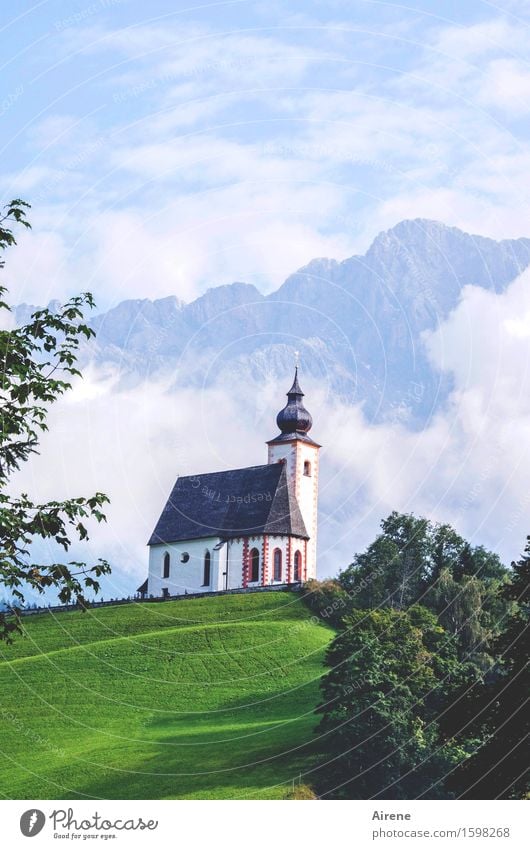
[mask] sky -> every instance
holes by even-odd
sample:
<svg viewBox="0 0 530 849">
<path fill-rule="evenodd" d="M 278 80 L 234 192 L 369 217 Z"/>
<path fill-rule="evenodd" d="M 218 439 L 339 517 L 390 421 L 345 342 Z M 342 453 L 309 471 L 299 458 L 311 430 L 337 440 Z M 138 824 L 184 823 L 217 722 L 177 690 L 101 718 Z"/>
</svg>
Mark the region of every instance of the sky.
<svg viewBox="0 0 530 849">
<path fill-rule="evenodd" d="M 71 293 L 72 281 L 94 292 L 102 310 L 123 298 L 177 294 L 188 302 L 210 286 L 237 280 L 253 282 L 265 293 L 278 286 L 288 274 L 316 256 L 345 257 L 366 249 L 376 234 L 405 218 L 429 217 L 495 238 L 527 235 L 530 111 L 529 2 L 413 2 L 401 4 L 369 0 L 207 3 L 122 0 L 44 0 L 34 3 L 24 1 L 1 9 L 2 63 L 0 196 L 21 196 L 31 201 L 34 230 L 10 261 L 16 299 L 34 302 Z"/>
<path fill-rule="evenodd" d="M 376 234 L 406 218 L 427 217 L 496 239 L 530 236 L 530 4 L 528 0 L 396 3 L 362 0 L 192 3 L 125 0 L 43 0 L 6 5 L 0 12 L 2 43 L 0 197 L 30 200 L 33 229 L 10 254 L 4 276 L 14 302 L 44 303 L 89 288 L 102 311 L 127 298 L 176 296 L 188 302 L 212 286 L 239 280 L 255 284 L 264 293 L 274 290 L 289 273 L 319 255 L 341 259 L 367 249 Z M 322 574 L 332 574 L 373 538 L 380 520 L 394 507 L 451 522 L 474 543 L 487 543 L 509 561 L 523 547 L 530 496 L 530 412 L 528 275 L 524 275 L 501 297 L 467 286 L 457 309 L 425 342 L 434 361 L 454 378 L 454 393 L 423 433 L 411 433 L 402 425 L 372 425 L 364 420 L 361 406 L 318 416 L 326 404 L 326 386 L 311 386 L 325 454 L 327 511 L 321 537 Z M 214 387 L 200 398 L 201 411 L 215 407 L 218 427 L 207 448 L 180 440 L 194 424 L 194 399 L 182 391 L 169 394 L 162 382 L 118 393 L 110 376 L 92 372 L 54 412 L 42 453 L 22 479 L 52 496 L 89 487 L 109 491 L 113 499 L 108 525 L 93 536 L 94 552 L 111 551 L 120 565 L 113 578 L 116 594 L 145 572 L 145 542 L 178 469 L 185 474 L 207 459 L 211 469 L 262 463 L 262 442 L 272 434 L 257 432 L 254 419 L 232 438 L 237 406 L 226 387 Z M 286 387 L 267 387 L 272 423 Z"/>
</svg>

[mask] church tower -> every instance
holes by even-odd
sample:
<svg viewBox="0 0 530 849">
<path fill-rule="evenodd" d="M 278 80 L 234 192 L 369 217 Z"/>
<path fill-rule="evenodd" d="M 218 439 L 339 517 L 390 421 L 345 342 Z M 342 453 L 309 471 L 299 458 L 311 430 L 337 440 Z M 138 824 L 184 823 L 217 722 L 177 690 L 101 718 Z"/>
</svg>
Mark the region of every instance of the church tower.
<svg viewBox="0 0 530 849">
<path fill-rule="evenodd" d="M 298 381 L 298 367 L 296 367 L 293 384 L 287 395 L 288 403 L 278 414 L 276 421 L 281 433 L 268 442 L 268 464 L 284 462 L 296 498 L 309 536 L 303 572 L 306 579 L 316 578 L 317 505 L 318 495 L 319 452 L 321 446 L 307 435 L 312 426 L 312 417 L 305 408 L 302 400 L 304 396 Z"/>
</svg>

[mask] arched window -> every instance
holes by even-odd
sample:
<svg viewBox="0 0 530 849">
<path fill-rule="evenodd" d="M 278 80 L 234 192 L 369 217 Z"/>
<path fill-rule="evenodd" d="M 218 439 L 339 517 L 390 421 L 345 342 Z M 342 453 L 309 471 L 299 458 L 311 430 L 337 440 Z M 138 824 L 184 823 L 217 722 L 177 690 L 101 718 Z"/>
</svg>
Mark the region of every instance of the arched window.
<svg viewBox="0 0 530 849">
<path fill-rule="evenodd" d="M 203 586 L 209 586 L 211 582 L 211 553 L 207 550 L 204 556 L 203 582 Z"/>
<path fill-rule="evenodd" d="M 274 549 L 273 562 L 273 581 L 282 581 L 282 552 L 280 548 Z"/>
<path fill-rule="evenodd" d="M 305 461 L 304 462 L 304 470 L 303 472 L 304 476 L 311 476 L 311 463 L 307 460 Z"/>
<path fill-rule="evenodd" d="M 169 578 L 170 574 L 170 556 L 169 552 L 165 552 L 163 560 L 163 578 Z"/>
<path fill-rule="evenodd" d="M 257 548 L 253 548 L 250 552 L 250 582 L 259 582 L 259 552 Z"/>
<path fill-rule="evenodd" d="M 301 580 L 301 553 L 297 550 L 294 555 L 294 581 L 297 582 Z"/>
</svg>

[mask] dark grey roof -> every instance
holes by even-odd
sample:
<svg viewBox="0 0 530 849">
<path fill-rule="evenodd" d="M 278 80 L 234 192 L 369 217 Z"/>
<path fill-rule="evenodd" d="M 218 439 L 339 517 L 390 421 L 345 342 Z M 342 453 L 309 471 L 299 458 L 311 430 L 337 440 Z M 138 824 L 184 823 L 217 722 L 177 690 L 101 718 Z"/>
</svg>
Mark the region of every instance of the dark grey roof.
<svg viewBox="0 0 530 849">
<path fill-rule="evenodd" d="M 216 536 L 227 538 L 264 534 L 290 535 L 304 538 L 308 536 L 296 498 L 288 483 L 285 464 L 275 463 L 245 468 L 178 478 L 148 544 L 153 545 Z"/>
</svg>

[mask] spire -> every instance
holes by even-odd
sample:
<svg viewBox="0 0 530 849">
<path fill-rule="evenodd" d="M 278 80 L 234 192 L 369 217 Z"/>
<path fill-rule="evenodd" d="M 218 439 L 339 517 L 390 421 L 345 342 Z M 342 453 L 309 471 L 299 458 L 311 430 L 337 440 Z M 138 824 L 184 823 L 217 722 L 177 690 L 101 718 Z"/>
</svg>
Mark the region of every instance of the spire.
<svg viewBox="0 0 530 849">
<path fill-rule="evenodd" d="M 295 367 L 295 374 L 293 384 L 291 388 L 287 394 L 288 398 L 291 396 L 295 396 L 304 397 L 304 394 L 301 389 L 298 382 L 298 364 Z"/>
<path fill-rule="evenodd" d="M 293 384 L 287 395 L 288 401 L 287 405 L 279 412 L 276 420 L 282 434 L 305 434 L 312 428 L 312 418 L 309 412 L 305 408 L 302 401 L 304 394 L 301 389 L 298 380 L 298 363 L 295 367 L 295 372 Z"/>
</svg>

